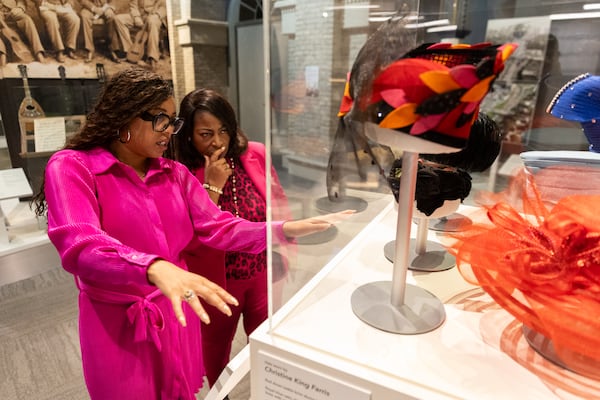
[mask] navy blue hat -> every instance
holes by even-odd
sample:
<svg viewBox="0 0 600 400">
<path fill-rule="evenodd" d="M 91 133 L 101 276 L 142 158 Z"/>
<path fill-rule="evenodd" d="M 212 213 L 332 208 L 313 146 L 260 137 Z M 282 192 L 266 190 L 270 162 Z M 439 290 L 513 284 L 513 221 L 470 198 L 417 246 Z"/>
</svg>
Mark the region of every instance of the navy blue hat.
<svg viewBox="0 0 600 400">
<path fill-rule="evenodd" d="M 556 94 L 548 106 L 546 111 L 552 115 L 561 119 L 578 122 L 582 125 L 582 129 L 590 144 L 589 151 L 600 152 L 600 77 L 586 73 L 578 76 L 566 83 Z"/>
</svg>

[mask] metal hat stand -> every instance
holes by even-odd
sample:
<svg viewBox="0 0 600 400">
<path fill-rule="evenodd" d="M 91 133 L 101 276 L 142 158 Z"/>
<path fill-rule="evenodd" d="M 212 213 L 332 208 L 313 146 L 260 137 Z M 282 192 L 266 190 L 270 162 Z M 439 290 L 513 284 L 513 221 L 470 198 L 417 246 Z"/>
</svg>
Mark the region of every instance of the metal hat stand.
<svg viewBox="0 0 600 400">
<path fill-rule="evenodd" d="M 381 128 L 374 124 L 367 122 L 365 132 L 370 139 L 393 148 L 403 149 L 402 162 L 402 178 L 400 182 L 393 272 L 392 281 L 378 281 L 365 284 L 355 289 L 351 297 L 351 305 L 354 313 L 364 322 L 378 329 L 392 333 L 405 334 L 420 334 L 434 330 L 444 322 L 446 315 L 443 303 L 434 295 L 425 289 L 406 283 L 410 252 L 410 237 L 418 164 L 418 155 L 422 152 L 451 152 L 459 150 L 395 131 Z"/>
<path fill-rule="evenodd" d="M 447 201 L 433 213 L 431 217 L 421 216 L 413 218 L 417 225 L 416 239 L 411 239 L 410 243 L 409 262 L 408 269 L 416 271 L 433 272 L 448 270 L 454 267 L 456 263 L 455 257 L 448 253 L 446 249 L 440 244 L 434 241 L 428 240 L 428 234 L 431 220 L 438 219 L 435 217 L 443 214 L 450 215 L 457 209 L 460 202 L 458 199 L 453 201 Z M 395 256 L 395 241 L 389 241 L 384 247 L 384 255 L 389 261 L 394 262 Z"/>
<path fill-rule="evenodd" d="M 449 215 L 438 218 L 431 219 L 429 225 L 429 229 L 436 231 L 445 232 L 459 232 L 464 230 L 473 223 L 471 219 L 464 215 L 455 212 Z"/>
</svg>

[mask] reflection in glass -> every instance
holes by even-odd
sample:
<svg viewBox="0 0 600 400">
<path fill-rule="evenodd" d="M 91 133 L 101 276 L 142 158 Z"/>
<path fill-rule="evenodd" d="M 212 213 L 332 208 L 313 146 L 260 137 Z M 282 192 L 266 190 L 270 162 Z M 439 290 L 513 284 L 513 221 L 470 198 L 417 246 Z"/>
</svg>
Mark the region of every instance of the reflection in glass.
<svg viewBox="0 0 600 400">
<path fill-rule="evenodd" d="M 11 167 L 10 157 L 9 153 L 6 139 L 4 126 L 1 113 L 0 116 L 0 169 L 6 169 Z"/>
</svg>

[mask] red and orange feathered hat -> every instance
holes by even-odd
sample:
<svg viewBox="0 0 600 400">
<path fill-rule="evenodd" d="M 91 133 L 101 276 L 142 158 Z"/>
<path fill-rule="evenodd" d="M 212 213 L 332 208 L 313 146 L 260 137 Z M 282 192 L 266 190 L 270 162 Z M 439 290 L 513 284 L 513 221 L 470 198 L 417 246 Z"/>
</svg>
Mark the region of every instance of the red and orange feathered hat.
<svg viewBox="0 0 600 400">
<path fill-rule="evenodd" d="M 491 88 L 492 83 L 504 68 L 504 63 L 518 46 L 512 43 L 496 46 L 486 42 L 473 45 L 441 43 L 422 45 L 386 67 L 382 71 L 374 80 L 370 98 L 360 106 L 367 107 L 376 106 L 376 120 L 381 127 L 403 131 L 412 135 L 421 135 L 425 138 L 459 148 L 463 147 L 469 135 L 471 126 L 477 115 L 480 103 Z M 338 116 L 343 115 L 351 109 L 352 101 L 347 87 Z"/>
</svg>

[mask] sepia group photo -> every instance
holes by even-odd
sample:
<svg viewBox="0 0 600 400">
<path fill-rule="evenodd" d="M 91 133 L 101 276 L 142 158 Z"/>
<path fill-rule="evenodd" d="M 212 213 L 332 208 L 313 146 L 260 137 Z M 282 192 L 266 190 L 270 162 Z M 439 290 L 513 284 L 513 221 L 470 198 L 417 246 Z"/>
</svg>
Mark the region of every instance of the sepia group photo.
<svg viewBox="0 0 600 400">
<path fill-rule="evenodd" d="M 108 75 L 127 66 L 137 65 L 169 77 L 171 72 L 167 21 L 166 0 L 0 0 L 0 71 L 4 77 L 19 77 L 18 65 L 28 64 L 30 77 L 55 77 L 57 65 L 64 65 L 69 78 L 96 78 L 97 64 L 102 64 Z"/>
</svg>

